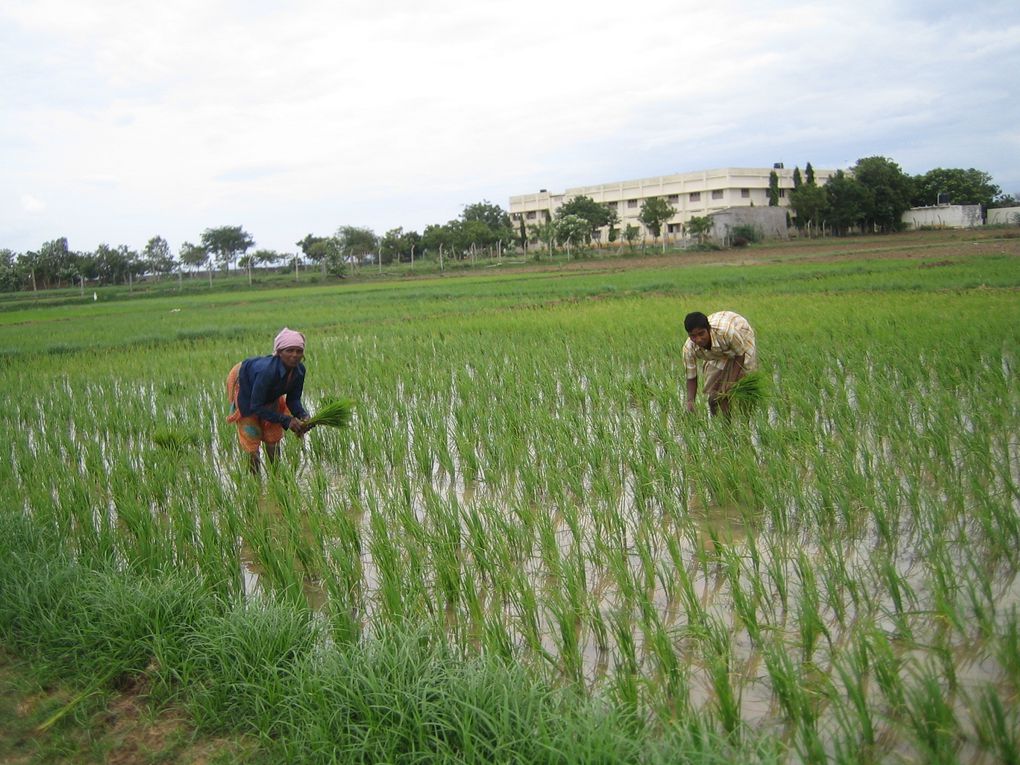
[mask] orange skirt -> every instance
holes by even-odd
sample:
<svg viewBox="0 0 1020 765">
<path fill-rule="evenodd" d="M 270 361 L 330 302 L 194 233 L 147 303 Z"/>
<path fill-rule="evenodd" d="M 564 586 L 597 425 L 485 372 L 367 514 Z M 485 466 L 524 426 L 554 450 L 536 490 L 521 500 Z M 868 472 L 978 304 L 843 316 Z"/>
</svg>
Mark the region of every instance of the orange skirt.
<svg viewBox="0 0 1020 765">
<path fill-rule="evenodd" d="M 282 440 L 285 432 L 281 424 L 261 419 L 257 415 L 241 416 L 237 403 L 239 390 L 238 376 L 241 364 L 239 361 L 231 370 L 226 380 L 226 388 L 230 411 L 226 421 L 237 425 L 239 442 L 247 453 L 257 454 L 262 443 L 275 444 Z M 286 396 L 281 396 L 277 402 L 277 411 L 288 416 L 292 414 L 286 404 Z"/>
</svg>

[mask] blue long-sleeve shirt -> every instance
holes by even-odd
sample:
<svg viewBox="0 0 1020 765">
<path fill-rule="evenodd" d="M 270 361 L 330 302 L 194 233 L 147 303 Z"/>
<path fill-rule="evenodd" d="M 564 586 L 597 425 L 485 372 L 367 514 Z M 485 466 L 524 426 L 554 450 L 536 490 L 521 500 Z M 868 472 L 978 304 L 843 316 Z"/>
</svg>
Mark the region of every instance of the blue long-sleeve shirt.
<svg viewBox="0 0 1020 765">
<path fill-rule="evenodd" d="M 299 364 L 294 370 L 288 370 L 279 357 L 274 355 L 248 358 L 242 362 L 238 376 L 238 408 L 242 416 L 256 415 L 262 419 L 280 424 L 285 428 L 289 427 L 291 418 L 279 412 L 276 403 L 280 396 L 286 396 L 286 404 L 291 413 L 299 418 L 303 419 L 309 415 L 301 403 L 305 373 L 305 365 Z"/>
</svg>

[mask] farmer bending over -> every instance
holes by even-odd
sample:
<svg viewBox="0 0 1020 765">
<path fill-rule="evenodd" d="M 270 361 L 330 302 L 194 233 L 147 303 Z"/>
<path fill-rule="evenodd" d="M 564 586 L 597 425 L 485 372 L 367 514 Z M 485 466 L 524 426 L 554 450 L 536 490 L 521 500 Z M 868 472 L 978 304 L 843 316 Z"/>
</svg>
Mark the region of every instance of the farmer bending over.
<svg viewBox="0 0 1020 765">
<path fill-rule="evenodd" d="M 700 312 L 691 312 L 685 317 L 684 325 L 688 338 L 683 347 L 683 358 L 686 369 L 686 409 L 693 413 L 698 387 L 698 359 L 703 362 L 705 382 L 704 391 L 708 398 L 711 415 L 716 415 L 719 411 L 728 416 L 730 409 L 729 401 L 725 397 L 719 398 L 733 383 L 758 366 L 754 331 L 745 318 L 731 311 L 720 311 L 707 316 Z"/>
<path fill-rule="evenodd" d="M 285 430 L 290 430 L 300 437 L 309 429 L 305 422 L 309 416 L 301 401 L 305 372 L 303 361 L 305 339 L 302 333 L 285 328 L 275 338 L 273 355 L 248 358 L 232 367 L 226 381 L 228 399 L 231 405 L 228 421 L 237 424 L 239 440 L 243 449 L 249 454 L 251 472 L 258 474 L 260 467 L 259 449 L 264 442 L 269 463 L 274 463 Z"/>
</svg>

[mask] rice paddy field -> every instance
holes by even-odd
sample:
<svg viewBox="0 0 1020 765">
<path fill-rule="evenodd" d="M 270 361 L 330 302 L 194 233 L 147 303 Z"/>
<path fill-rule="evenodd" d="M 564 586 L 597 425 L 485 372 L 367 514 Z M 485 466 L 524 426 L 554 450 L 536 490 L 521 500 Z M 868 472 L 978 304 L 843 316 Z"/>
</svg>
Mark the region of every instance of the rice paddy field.
<svg viewBox="0 0 1020 765">
<path fill-rule="evenodd" d="M 842 242 L 708 257 L 359 284 L 112 300 L 0 301 L 0 428 L 0 638 L 7 649 L 96 695 L 145 677 L 153 703 L 182 705 L 201 729 L 254 736 L 264 750 L 287 762 L 1019 762 L 1020 753 L 1020 239 L 932 234 L 843 248 Z M 285 325 L 307 333 L 305 405 L 347 397 L 355 402 L 351 425 L 287 437 L 276 469 L 252 477 L 227 418 L 224 378 L 235 361 L 271 352 L 272 336 Z M 737 310 L 755 327 L 768 390 L 764 403 L 727 421 L 684 412 L 683 317 L 687 311 Z M 55 715 L 75 716 L 75 700 Z"/>
</svg>

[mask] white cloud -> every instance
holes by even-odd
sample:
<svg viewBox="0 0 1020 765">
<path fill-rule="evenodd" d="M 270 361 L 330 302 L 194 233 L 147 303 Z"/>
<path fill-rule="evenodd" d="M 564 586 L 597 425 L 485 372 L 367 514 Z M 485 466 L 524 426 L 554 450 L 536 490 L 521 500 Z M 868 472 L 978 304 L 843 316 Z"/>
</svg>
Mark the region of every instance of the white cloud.
<svg viewBox="0 0 1020 765">
<path fill-rule="evenodd" d="M 45 210 L 45 203 L 31 194 L 21 194 L 21 209 L 28 214 L 36 214 Z"/>
</svg>

